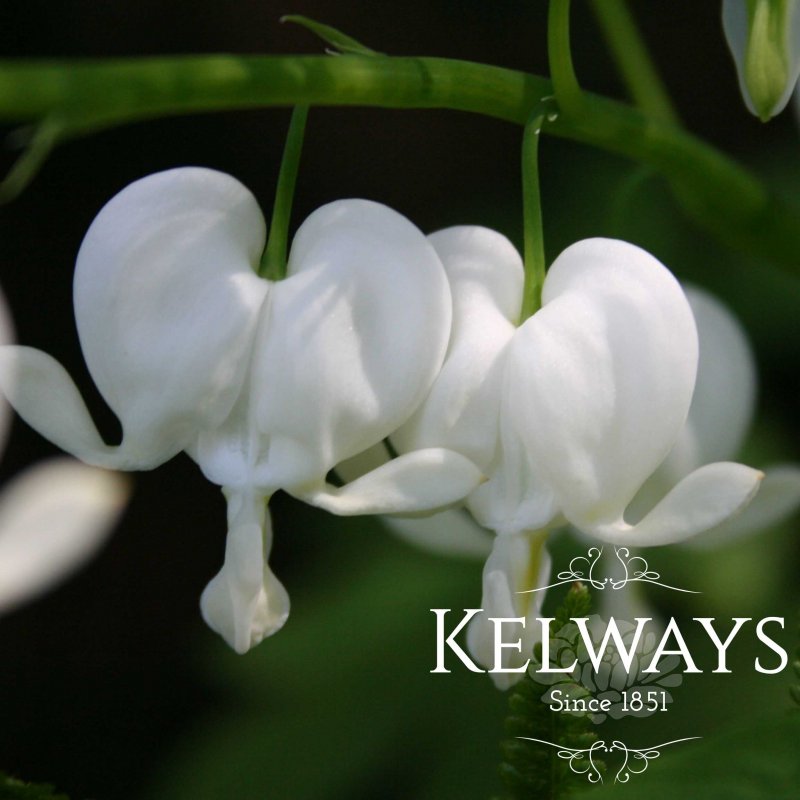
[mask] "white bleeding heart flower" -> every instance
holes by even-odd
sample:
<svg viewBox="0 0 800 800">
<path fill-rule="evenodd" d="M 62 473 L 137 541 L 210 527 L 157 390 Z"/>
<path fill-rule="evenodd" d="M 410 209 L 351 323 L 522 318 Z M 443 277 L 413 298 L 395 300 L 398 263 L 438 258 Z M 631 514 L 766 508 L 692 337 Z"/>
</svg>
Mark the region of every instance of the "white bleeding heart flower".
<svg viewBox="0 0 800 800">
<path fill-rule="evenodd" d="M 128 496 L 127 483 L 114 473 L 86 466 L 68 459 L 55 459 L 31 468 L 14 478 L 0 493 L 0 614 L 8 612 L 50 589 L 85 563 L 100 547 L 122 511 Z M 0 295 L 0 346 L 7 346 L 12 340 L 11 324 L 4 299 Z M 0 401 L 0 450 L 4 446 L 8 432 L 9 412 L 5 402 Z M 9 383 L 14 377 L 10 375 L 5 378 Z"/>
<path fill-rule="evenodd" d="M 524 274 L 520 256 L 504 236 L 484 228 L 460 226 L 430 236 L 447 272 L 453 296 L 453 325 L 446 361 L 423 406 L 390 438 L 400 452 L 436 445 L 463 451 L 489 478 L 469 495 L 465 505 L 482 526 L 498 533 L 483 577 L 483 614 L 472 621 L 468 634 L 471 652 L 480 661 L 493 646 L 493 633 L 486 618 L 519 615 L 508 593 L 531 589 L 546 562 L 542 548 L 507 547 L 500 539 L 539 536 L 536 532 L 569 524 L 593 538 L 616 544 L 648 546 L 683 541 L 739 513 L 757 491 L 762 473 L 731 462 L 710 463 L 688 472 L 645 517 L 633 525 L 624 518 L 630 502 L 681 437 L 694 390 L 698 356 L 697 330 L 685 294 L 667 269 L 645 251 L 624 242 L 601 239 L 586 240 L 569 247 L 553 264 L 544 283 L 542 308 L 517 328 Z M 425 519 L 389 520 L 402 535 L 443 551 L 457 551 L 459 542 L 441 532 L 454 521 L 458 539 L 470 525 L 454 510 Z M 462 552 L 473 554 L 488 551 L 492 539 L 469 529 Z M 494 680 L 504 687 L 515 680 L 505 675 Z M 519 585 L 519 574 L 527 575 L 528 585 L 508 590 Z"/>
<path fill-rule="evenodd" d="M 592 537 L 616 544 L 649 546 L 679 542 L 722 522 L 746 505 L 759 487 L 761 472 L 729 462 L 706 464 L 688 474 L 635 526 L 625 520 L 625 510 L 642 485 L 671 451 L 684 428 L 694 389 L 698 356 L 697 332 L 691 309 L 679 284 L 664 266 L 642 249 L 621 241 L 591 238 L 571 246 L 555 260 L 544 283 L 542 308 L 516 328 L 513 322 L 521 304 L 522 268 L 519 256 L 504 236 L 483 228 L 465 227 L 446 230 L 431 237 L 449 276 L 454 300 L 453 328 L 446 361 L 426 401 L 391 439 L 401 452 L 436 445 L 464 452 L 490 479 L 475 489 L 466 503 L 481 525 L 504 535 L 570 524 Z M 486 419 L 481 436 L 472 435 L 473 418 Z M 485 348 L 474 348 L 469 342 L 485 330 Z"/>
<path fill-rule="evenodd" d="M 723 28 L 728 45 L 735 62 L 742 94 L 748 109 L 765 121 L 781 112 L 787 104 L 800 75 L 800 4 L 795 0 L 723 0 L 722 13 Z"/>
<path fill-rule="evenodd" d="M 111 200 L 92 223 L 79 252 L 73 286 L 76 321 L 86 363 L 99 390 L 122 424 L 123 438 L 117 447 L 103 443 L 73 382 L 60 365 L 44 353 L 24 347 L 3 347 L 0 362 L 17 373 L 17 383 L 5 382 L 4 391 L 25 421 L 57 445 L 90 464 L 123 469 L 152 469 L 185 449 L 211 481 L 222 486 L 228 502 L 228 533 L 224 566 L 201 596 L 204 620 L 241 653 L 282 627 L 290 611 L 287 592 L 267 565 L 272 535 L 265 503 L 278 488 L 337 514 L 405 512 L 434 509 L 458 501 L 481 480 L 480 472 L 463 455 L 437 446 L 409 452 L 338 489 L 326 483 L 326 475 L 337 463 L 375 445 L 403 423 L 425 396 L 440 367 L 450 334 L 451 298 L 445 274 L 435 250 L 408 220 L 385 206 L 362 200 L 341 200 L 318 209 L 302 224 L 292 244 L 286 279 L 275 283 L 258 277 L 257 269 L 265 240 L 265 222 L 254 196 L 234 178 L 208 169 L 184 168 L 151 175 L 130 185 Z"/>
</svg>

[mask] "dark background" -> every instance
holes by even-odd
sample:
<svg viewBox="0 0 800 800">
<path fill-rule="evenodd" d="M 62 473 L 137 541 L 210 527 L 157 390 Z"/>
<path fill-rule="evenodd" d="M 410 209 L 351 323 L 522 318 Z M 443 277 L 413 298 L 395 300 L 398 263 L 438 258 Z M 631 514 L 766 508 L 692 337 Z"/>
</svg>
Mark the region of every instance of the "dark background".
<svg viewBox="0 0 800 800">
<path fill-rule="evenodd" d="M 278 495 L 272 503 L 276 534 L 272 561 L 296 604 L 287 629 L 239 664 L 202 622 L 196 606 L 200 592 L 222 561 L 225 516 L 223 498 L 184 455 L 153 472 L 135 475 L 135 494 L 121 525 L 99 557 L 57 591 L 0 620 L 0 768 L 31 780 L 47 780 L 77 798 L 171 797 L 170 788 L 202 764 L 191 765 L 195 736 L 232 741 L 235 717 L 261 708 L 259 720 L 277 719 L 249 760 L 253 776 L 230 788 L 230 797 L 422 797 L 425 780 L 452 759 L 456 776 L 467 762 L 494 764 L 498 731 L 459 744 L 469 750 L 433 756 L 435 742 L 479 719 L 479 711 L 498 726 L 505 702 L 486 682 L 455 674 L 442 708 L 430 683 L 410 690 L 408 674 L 427 676 L 433 645 L 430 605 L 465 607 L 477 601 L 480 564 L 457 564 L 405 551 L 368 520 L 350 527 Z M 546 74 L 545 2 L 515 1 L 300 2 L 125 0 L 112 2 L 0 1 L 1 57 L 101 57 L 191 53 L 320 53 L 325 46 L 305 30 L 277 22 L 284 13 L 299 13 L 332 24 L 381 52 L 461 58 Z M 109 439 L 119 435 L 112 415 L 103 405 L 82 363 L 71 308 L 72 267 L 83 234 L 102 204 L 128 183 L 146 174 L 179 165 L 204 165 L 231 173 L 248 185 L 269 213 L 288 114 L 286 108 L 181 117 L 131 125 L 62 144 L 21 197 L 0 210 L 0 275 L 21 343 L 46 349 L 75 377 Z M 521 241 L 518 127 L 457 112 L 319 108 L 311 111 L 295 204 L 295 225 L 320 204 L 341 197 L 367 197 L 393 206 L 426 231 L 457 223 L 488 224 Z M 720 247 L 685 223 L 659 180 L 648 181 L 634 204 L 614 213 L 613 199 L 634 168 L 625 162 L 573 144 L 548 140 L 542 145 L 545 227 L 550 260 L 569 242 L 590 235 L 620 235 L 648 247 L 680 276 L 713 288 L 730 302 L 753 335 L 762 379 L 759 448 L 782 459 L 796 458 L 797 281 Z M 714 2 L 663 0 L 632 5 L 687 127 L 796 194 L 800 143 L 791 111 L 764 127 L 745 112 Z M 386 577 L 414 575 L 434 589 L 440 573 L 443 597 L 421 593 L 414 604 L 385 587 L 391 613 L 416 620 L 412 645 L 398 622 L 371 645 L 360 633 L 362 604 L 325 618 L 309 596 L 325 603 L 370 574 L 368 563 Z M 595 92 L 623 94 L 589 9 L 578 1 L 573 11 L 574 58 L 581 83 Z M 337 657 L 360 680 L 320 681 L 302 709 L 280 708 L 292 679 L 286 660 L 299 658 L 317 678 Z M 17 421 L 2 463 L 3 479 L 56 450 Z M 371 756 L 369 735 L 346 724 L 348 710 L 372 705 L 372 716 L 394 724 L 385 751 Z M 789 605 L 799 556 L 788 536 L 774 542 L 772 561 L 780 562 L 777 596 Z M 329 777 L 319 790 L 272 783 L 267 761 L 287 773 L 316 761 Z M 322 718 L 341 739 L 322 752 Z M 304 729 L 280 735 L 289 718 L 304 721 Z M 350 781 L 332 778 L 363 761 Z M 15 153 L 0 151 L 0 165 L 10 167 Z M 206 783 L 205 797 L 226 796 Z M 264 666 L 261 695 L 252 688 Z M 431 719 L 452 714 L 441 729 Z"/>
</svg>

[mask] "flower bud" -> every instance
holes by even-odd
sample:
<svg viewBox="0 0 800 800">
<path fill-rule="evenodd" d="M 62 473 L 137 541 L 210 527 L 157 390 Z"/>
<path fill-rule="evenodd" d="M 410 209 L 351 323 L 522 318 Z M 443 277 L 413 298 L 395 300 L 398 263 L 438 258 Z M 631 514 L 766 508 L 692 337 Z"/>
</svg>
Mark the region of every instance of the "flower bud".
<svg viewBox="0 0 800 800">
<path fill-rule="evenodd" d="M 723 24 L 725 35 L 736 64 L 742 93 L 749 110 L 765 122 L 782 111 L 789 99 L 800 72 L 800 17 L 797 0 L 723 0 Z"/>
</svg>

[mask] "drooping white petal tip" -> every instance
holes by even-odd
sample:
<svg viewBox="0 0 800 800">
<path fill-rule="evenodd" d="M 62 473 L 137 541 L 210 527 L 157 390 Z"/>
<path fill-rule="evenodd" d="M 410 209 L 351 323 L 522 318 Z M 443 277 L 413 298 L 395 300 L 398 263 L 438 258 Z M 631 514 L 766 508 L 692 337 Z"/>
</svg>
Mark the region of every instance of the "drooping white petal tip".
<svg viewBox="0 0 800 800">
<path fill-rule="evenodd" d="M 53 587 L 88 560 L 98 550 L 118 518 L 129 496 L 129 482 L 118 474 L 86 466 L 68 459 L 57 459 L 30 469 L 14 479 L 0 495 L 0 612 L 5 612 Z"/>
<path fill-rule="evenodd" d="M 635 526 L 626 525 L 624 522 L 594 527 L 585 525 L 585 530 L 610 543 L 643 546 L 656 546 L 681 542 L 717 526 L 741 513 L 757 494 L 765 473 L 740 464 L 729 462 L 720 462 L 702 466 L 681 481 Z"/>
<path fill-rule="evenodd" d="M 242 655 L 284 626 L 289 614 L 290 604 L 288 593 L 269 568 L 265 558 L 265 533 L 271 543 L 271 531 L 267 514 L 264 530 L 258 523 L 251 522 L 231 527 L 228 532 L 224 565 L 217 575 L 211 580 L 201 595 L 200 606 L 204 621 L 238 653 Z"/>
<path fill-rule="evenodd" d="M 439 510 L 460 501 L 485 479 L 479 469 L 469 460 L 454 451 L 443 448 L 426 448 L 400 456 L 380 466 L 340 488 L 328 486 L 310 491 L 295 493 L 303 500 L 333 513 L 344 516 L 367 514 L 408 513 Z"/>
</svg>

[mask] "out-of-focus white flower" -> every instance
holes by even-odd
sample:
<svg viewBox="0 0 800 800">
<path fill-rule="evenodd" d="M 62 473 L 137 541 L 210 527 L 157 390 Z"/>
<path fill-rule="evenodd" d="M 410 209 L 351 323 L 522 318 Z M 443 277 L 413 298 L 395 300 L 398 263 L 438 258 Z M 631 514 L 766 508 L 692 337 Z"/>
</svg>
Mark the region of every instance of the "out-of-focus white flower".
<svg viewBox="0 0 800 800">
<path fill-rule="evenodd" d="M 123 440 L 116 448 L 103 443 L 71 379 L 59 364 L 43 352 L 21 347 L 4 348 L 1 361 L 16 370 L 17 382 L 2 387 L 22 417 L 48 439 L 86 462 L 123 469 L 152 469 L 185 449 L 211 481 L 222 486 L 228 505 L 228 533 L 224 566 L 201 595 L 203 618 L 241 653 L 282 627 L 290 611 L 287 592 L 266 564 L 272 541 L 266 502 L 278 488 L 339 515 L 430 510 L 459 501 L 482 477 L 464 455 L 438 447 L 416 449 L 337 489 L 325 477 L 336 464 L 380 442 L 407 419 L 426 394 L 442 362 L 449 335 L 452 302 L 445 274 L 435 250 L 408 220 L 385 206 L 362 200 L 341 200 L 319 208 L 302 224 L 293 242 L 285 281 L 269 282 L 256 274 L 265 239 L 265 223 L 254 196 L 234 178 L 208 169 L 184 168 L 151 175 L 127 187 L 102 209 L 87 233 L 78 256 L 74 286 L 75 315 L 83 352 L 94 382 L 123 425 Z"/>
<path fill-rule="evenodd" d="M 782 111 L 787 104 L 800 74 L 800 4 L 795 0 L 723 0 L 722 20 L 725 35 L 736 65 L 741 92 L 749 111 L 766 121 Z"/>
<path fill-rule="evenodd" d="M 650 508 L 688 473 L 705 463 L 736 457 L 743 445 L 753 417 L 756 393 L 756 368 L 751 348 L 742 327 L 726 307 L 707 292 L 695 287 L 685 287 L 686 292 L 697 324 L 700 348 L 697 381 L 687 421 L 672 451 L 644 487 L 634 504 L 635 510 Z M 751 503 L 738 514 L 691 542 L 700 546 L 712 546 L 754 533 L 777 523 L 800 507 L 800 466 L 785 463 L 766 466 L 761 487 Z"/>
<path fill-rule="evenodd" d="M 88 560 L 102 544 L 122 510 L 128 495 L 127 483 L 117 474 L 83 465 L 68 459 L 56 459 L 29 469 L 16 477 L 0 491 L 0 615 L 47 591 Z M 0 345 L 7 345 L 12 339 L 10 320 L 4 299 L 0 296 Z M 5 444 L 9 419 L 7 404 L 0 400 L 0 450 Z"/>
</svg>

